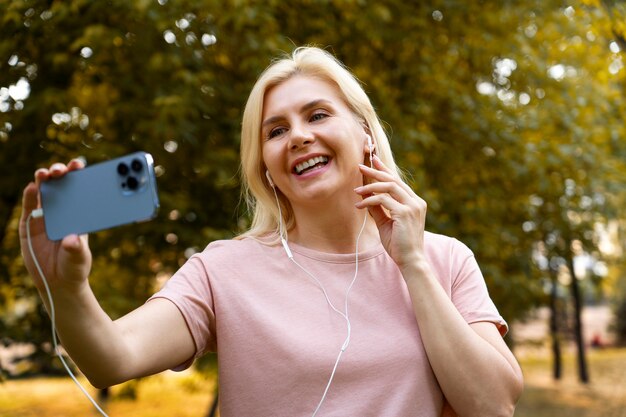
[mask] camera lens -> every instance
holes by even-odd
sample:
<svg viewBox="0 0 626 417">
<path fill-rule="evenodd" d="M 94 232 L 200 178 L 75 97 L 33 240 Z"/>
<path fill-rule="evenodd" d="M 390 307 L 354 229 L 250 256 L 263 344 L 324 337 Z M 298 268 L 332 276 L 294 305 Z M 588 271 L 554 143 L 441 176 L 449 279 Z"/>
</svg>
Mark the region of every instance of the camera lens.
<svg viewBox="0 0 626 417">
<path fill-rule="evenodd" d="M 139 185 L 138 180 L 134 177 L 130 176 L 127 180 L 126 184 L 128 188 L 128 189 L 133 190 L 137 189 L 138 185 Z"/>
<path fill-rule="evenodd" d="M 131 167 L 133 171 L 137 172 L 141 172 L 141 171 L 143 168 L 143 166 L 140 160 L 136 159 L 133 159 L 131 163 Z"/>
<path fill-rule="evenodd" d="M 129 171 L 129 167 L 124 163 L 120 163 L 117 167 L 117 173 L 123 176 L 127 175 Z"/>
</svg>

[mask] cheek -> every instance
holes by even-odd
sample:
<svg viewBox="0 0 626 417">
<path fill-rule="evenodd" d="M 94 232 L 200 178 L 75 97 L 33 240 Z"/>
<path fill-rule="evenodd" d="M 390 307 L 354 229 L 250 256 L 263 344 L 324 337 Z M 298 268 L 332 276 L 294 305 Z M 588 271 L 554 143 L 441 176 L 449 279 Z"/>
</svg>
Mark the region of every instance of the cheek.
<svg viewBox="0 0 626 417">
<path fill-rule="evenodd" d="M 353 142 L 344 147 L 344 152 L 352 159 L 358 160 L 360 162 L 364 158 L 366 149 L 363 145 L 352 138 L 348 138 Z"/>
<path fill-rule="evenodd" d="M 274 144 L 270 143 L 264 143 L 261 150 L 262 158 L 263 163 L 268 167 L 275 166 L 281 162 L 281 158 L 280 154 L 279 147 Z"/>
</svg>

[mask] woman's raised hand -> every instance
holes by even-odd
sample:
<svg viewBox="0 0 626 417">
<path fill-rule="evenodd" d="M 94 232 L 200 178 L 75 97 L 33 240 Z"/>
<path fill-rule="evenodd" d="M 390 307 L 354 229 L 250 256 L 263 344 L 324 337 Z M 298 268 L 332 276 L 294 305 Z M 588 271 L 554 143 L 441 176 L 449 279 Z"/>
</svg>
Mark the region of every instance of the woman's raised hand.
<svg viewBox="0 0 626 417">
<path fill-rule="evenodd" d="M 359 165 L 360 172 L 371 182 L 355 189 L 356 193 L 362 196 L 363 200 L 356 204 L 356 208 L 367 208 L 375 221 L 378 228 L 382 243 L 388 253 L 401 269 L 408 264 L 424 259 L 424 233 L 427 204 L 413 190 L 388 168 L 383 163 L 378 157 L 374 155 L 373 162 L 374 169 L 363 165 Z"/>
<path fill-rule="evenodd" d="M 52 241 L 48 239 L 44 228 L 45 212 L 42 218 L 29 218 L 32 212 L 41 207 L 39 187 L 42 182 L 63 177 L 67 172 L 84 168 L 84 164 L 81 160 L 75 159 L 66 164 L 56 163 L 47 168 L 38 169 L 34 175 L 34 182 L 29 183 L 24 190 L 22 212 L 19 227 L 21 249 L 25 264 L 36 285 L 41 292 L 43 288 L 43 283 L 34 263 L 28 246 L 27 233 L 27 222 L 30 222 L 30 235 L 33 251 L 51 289 L 65 287 L 71 291 L 76 290 L 86 282 L 91 266 L 92 259 L 86 236 L 69 235 L 60 241 Z"/>
</svg>

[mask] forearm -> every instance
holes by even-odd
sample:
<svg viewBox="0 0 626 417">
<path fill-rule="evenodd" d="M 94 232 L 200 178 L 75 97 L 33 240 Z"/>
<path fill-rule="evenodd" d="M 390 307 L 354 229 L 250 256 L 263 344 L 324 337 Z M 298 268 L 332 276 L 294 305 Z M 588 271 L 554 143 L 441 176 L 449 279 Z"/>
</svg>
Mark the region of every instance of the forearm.
<svg viewBox="0 0 626 417">
<path fill-rule="evenodd" d="M 54 302 L 55 318 L 55 325 L 60 342 L 74 362 L 94 386 L 105 387 L 118 383 L 127 378 L 118 371 L 126 368 L 124 361 L 129 355 L 121 330 L 109 317 L 99 304 L 87 282 L 77 288 L 54 288 L 51 294 Z M 48 297 L 45 290 L 40 292 L 49 313 L 51 313 Z"/>
<path fill-rule="evenodd" d="M 415 314 L 428 358 L 439 383 L 447 399 L 460 416 L 512 416 L 515 404 L 521 392 L 521 375 L 514 358 L 499 350 L 482 337 L 467 324 L 441 286 L 426 261 L 419 260 L 402 269 L 412 301 Z"/>
</svg>

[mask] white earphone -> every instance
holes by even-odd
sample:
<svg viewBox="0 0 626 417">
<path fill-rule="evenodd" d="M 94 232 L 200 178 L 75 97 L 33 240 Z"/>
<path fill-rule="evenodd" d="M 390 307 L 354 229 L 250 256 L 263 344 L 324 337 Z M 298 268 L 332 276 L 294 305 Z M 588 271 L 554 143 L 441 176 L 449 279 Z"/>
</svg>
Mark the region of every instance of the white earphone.
<svg viewBox="0 0 626 417">
<path fill-rule="evenodd" d="M 373 154 L 374 146 L 372 138 L 369 134 L 366 134 L 367 143 L 369 151 L 370 163 L 370 167 L 373 167 Z"/>
<path fill-rule="evenodd" d="M 273 188 L 275 188 L 275 184 L 273 183 L 272 179 L 268 170 L 266 170 L 265 174 L 270 186 Z"/>
</svg>

